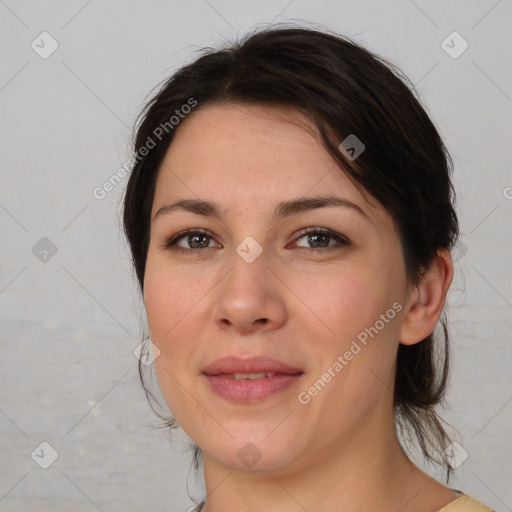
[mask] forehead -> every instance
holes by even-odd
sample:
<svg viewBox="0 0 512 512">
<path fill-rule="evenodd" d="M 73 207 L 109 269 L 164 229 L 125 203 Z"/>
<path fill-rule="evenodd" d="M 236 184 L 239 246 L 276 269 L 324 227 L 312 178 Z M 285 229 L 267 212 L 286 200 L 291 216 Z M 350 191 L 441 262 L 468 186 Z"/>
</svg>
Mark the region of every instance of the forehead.
<svg viewBox="0 0 512 512">
<path fill-rule="evenodd" d="M 229 205 L 242 210 L 249 205 L 277 202 L 310 195 L 335 194 L 359 204 L 371 215 L 376 215 L 375 210 L 382 210 L 381 205 L 367 194 L 364 197 L 323 146 L 315 127 L 309 119 L 299 112 L 288 107 L 230 104 L 215 104 L 199 108 L 183 121 L 179 126 L 162 164 L 157 181 L 153 213 L 165 202 L 184 198 L 205 197 L 222 204 L 229 200 Z"/>
</svg>

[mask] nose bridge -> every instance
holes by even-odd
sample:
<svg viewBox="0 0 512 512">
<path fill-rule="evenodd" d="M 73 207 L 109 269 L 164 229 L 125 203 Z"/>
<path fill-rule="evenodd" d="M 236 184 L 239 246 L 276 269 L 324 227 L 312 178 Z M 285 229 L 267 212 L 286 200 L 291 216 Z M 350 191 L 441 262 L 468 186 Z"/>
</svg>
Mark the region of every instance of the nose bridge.
<svg viewBox="0 0 512 512">
<path fill-rule="evenodd" d="M 251 236 L 247 236 L 236 246 L 230 259 L 230 271 L 228 276 L 231 286 L 234 286 L 234 290 L 242 295 L 249 292 L 253 294 L 257 291 L 258 293 L 263 289 L 264 279 L 268 278 L 267 274 L 268 254 L 264 254 L 263 247 Z"/>
<path fill-rule="evenodd" d="M 236 247 L 235 252 L 245 263 L 250 265 L 259 259 L 261 264 L 261 256 L 263 252 L 263 248 L 257 240 L 251 236 L 246 236 Z"/>
<path fill-rule="evenodd" d="M 216 295 L 213 302 L 212 319 L 219 327 L 224 328 L 229 325 L 236 330 L 248 332 L 262 325 L 266 325 L 274 328 L 282 322 L 285 317 L 284 304 L 278 296 L 278 291 L 272 283 L 273 273 L 268 270 L 269 259 L 262 246 L 252 237 L 246 237 L 235 247 L 233 252 L 227 260 L 229 271 L 216 289 Z"/>
</svg>

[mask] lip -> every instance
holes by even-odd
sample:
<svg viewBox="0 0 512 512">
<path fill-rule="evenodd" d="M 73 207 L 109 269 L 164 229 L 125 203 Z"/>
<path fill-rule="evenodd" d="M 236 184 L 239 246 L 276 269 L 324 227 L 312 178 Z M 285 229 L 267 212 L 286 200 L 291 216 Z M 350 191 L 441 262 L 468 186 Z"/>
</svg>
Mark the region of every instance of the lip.
<svg viewBox="0 0 512 512">
<path fill-rule="evenodd" d="M 215 361 L 203 369 L 203 373 L 208 376 L 214 376 L 223 374 L 246 373 L 258 373 L 262 372 L 271 373 L 277 373 L 287 375 L 302 373 L 302 370 L 288 365 L 281 361 L 264 356 L 255 356 L 247 358 L 243 358 L 238 356 L 226 356 Z"/>
<path fill-rule="evenodd" d="M 207 380 L 212 391 L 223 398 L 235 403 L 252 403 L 259 402 L 285 391 L 297 384 L 304 377 L 304 372 L 283 362 L 264 356 L 259 356 L 248 358 L 243 358 L 236 356 L 229 356 L 214 361 L 203 370 L 203 375 Z M 254 380 L 244 379 L 238 380 L 228 376 L 237 373 L 274 373 L 275 375 Z"/>
</svg>

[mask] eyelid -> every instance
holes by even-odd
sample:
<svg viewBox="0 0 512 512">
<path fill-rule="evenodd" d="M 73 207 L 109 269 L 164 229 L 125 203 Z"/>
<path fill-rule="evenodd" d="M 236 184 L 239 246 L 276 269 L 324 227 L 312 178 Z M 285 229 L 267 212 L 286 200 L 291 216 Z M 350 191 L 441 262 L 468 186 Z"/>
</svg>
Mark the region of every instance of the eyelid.
<svg viewBox="0 0 512 512">
<path fill-rule="evenodd" d="M 304 228 L 294 235 L 294 241 L 296 241 L 304 236 L 308 234 L 315 233 L 320 233 L 328 235 L 332 238 L 336 240 L 341 244 L 347 246 L 352 244 L 349 238 L 342 234 L 332 230 L 328 228 L 316 227 L 308 227 Z M 301 247 L 301 249 L 309 250 L 309 249 L 315 252 L 322 252 L 322 249 L 309 248 Z M 328 247 L 336 248 L 336 246 L 330 246 Z M 328 250 L 328 248 L 324 248 L 323 250 Z"/>
<path fill-rule="evenodd" d="M 173 235 L 165 240 L 163 246 L 164 249 L 173 250 L 191 253 L 192 252 L 199 252 L 199 249 L 184 249 L 176 245 L 178 241 L 186 236 L 201 235 L 205 235 L 209 237 L 213 240 L 215 240 L 215 236 L 208 230 L 204 228 L 187 228 Z"/>
</svg>

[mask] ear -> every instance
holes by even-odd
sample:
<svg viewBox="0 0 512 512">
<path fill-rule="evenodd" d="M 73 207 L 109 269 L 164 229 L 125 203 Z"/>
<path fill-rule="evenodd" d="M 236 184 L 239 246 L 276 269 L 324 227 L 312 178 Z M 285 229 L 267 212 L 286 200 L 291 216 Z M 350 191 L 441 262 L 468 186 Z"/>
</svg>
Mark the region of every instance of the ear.
<svg viewBox="0 0 512 512">
<path fill-rule="evenodd" d="M 406 305 L 404 319 L 399 340 L 403 345 L 411 345 L 421 341 L 433 332 L 441 314 L 445 303 L 448 290 L 453 278 L 453 265 L 450 251 L 445 248 L 439 248 L 431 268 L 411 293 Z"/>
</svg>

